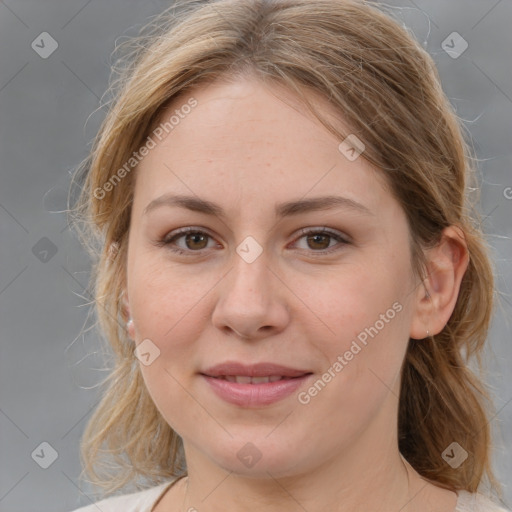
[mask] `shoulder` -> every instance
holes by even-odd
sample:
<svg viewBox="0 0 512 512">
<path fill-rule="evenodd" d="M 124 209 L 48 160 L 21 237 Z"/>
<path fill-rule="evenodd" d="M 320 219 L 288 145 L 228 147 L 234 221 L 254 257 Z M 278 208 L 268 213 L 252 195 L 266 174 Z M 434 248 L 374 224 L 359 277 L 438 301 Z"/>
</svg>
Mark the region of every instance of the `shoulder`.
<svg viewBox="0 0 512 512">
<path fill-rule="evenodd" d="M 458 495 L 457 507 L 455 512 L 511 512 L 509 508 L 505 508 L 488 497 L 480 493 L 473 493 L 463 490 L 457 491 Z"/>
<path fill-rule="evenodd" d="M 152 508 L 167 489 L 174 481 L 173 480 L 157 486 L 134 493 L 110 497 L 75 510 L 72 512 L 98 512 L 99 509 L 103 512 L 117 512 L 121 510 L 124 512 L 150 512 Z"/>
</svg>

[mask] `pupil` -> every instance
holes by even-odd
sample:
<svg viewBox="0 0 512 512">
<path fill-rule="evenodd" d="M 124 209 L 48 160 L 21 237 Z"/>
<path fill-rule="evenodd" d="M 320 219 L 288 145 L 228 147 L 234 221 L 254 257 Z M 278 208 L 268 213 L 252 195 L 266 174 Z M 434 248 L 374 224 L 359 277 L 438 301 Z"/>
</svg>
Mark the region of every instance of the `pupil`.
<svg viewBox="0 0 512 512">
<path fill-rule="evenodd" d="M 316 239 L 320 238 L 321 240 L 323 237 L 324 241 L 328 238 L 328 235 L 324 235 L 316 234 L 318 235 L 313 235 L 308 238 L 311 239 Z M 317 240 L 313 242 L 316 243 L 318 243 L 318 240 Z M 320 241 L 319 243 L 321 243 Z"/>
<path fill-rule="evenodd" d="M 199 241 L 196 239 L 199 238 L 203 238 L 204 240 L 204 235 L 197 233 L 193 234 L 187 236 L 189 236 L 188 240 L 189 242 L 191 237 L 192 239 L 192 243 L 194 244 Z M 199 242 L 200 244 L 200 241 Z"/>
</svg>

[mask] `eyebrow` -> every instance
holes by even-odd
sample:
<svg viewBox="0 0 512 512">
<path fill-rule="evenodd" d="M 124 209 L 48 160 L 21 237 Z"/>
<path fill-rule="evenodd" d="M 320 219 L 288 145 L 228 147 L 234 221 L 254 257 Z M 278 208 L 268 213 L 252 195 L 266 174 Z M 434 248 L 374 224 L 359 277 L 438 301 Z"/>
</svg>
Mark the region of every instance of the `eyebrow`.
<svg viewBox="0 0 512 512">
<path fill-rule="evenodd" d="M 290 201 L 276 205 L 275 210 L 276 216 L 280 218 L 297 215 L 310 212 L 321 211 L 337 208 L 341 208 L 353 210 L 368 215 L 376 215 L 364 205 L 349 198 L 338 196 L 323 196 L 319 197 Z M 185 208 L 192 211 L 225 218 L 227 215 L 221 206 L 210 201 L 199 198 L 195 196 L 185 195 L 164 194 L 153 200 L 146 206 L 143 212 L 144 215 L 162 206 L 171 207 L 178 207 Z"/>
</svg>

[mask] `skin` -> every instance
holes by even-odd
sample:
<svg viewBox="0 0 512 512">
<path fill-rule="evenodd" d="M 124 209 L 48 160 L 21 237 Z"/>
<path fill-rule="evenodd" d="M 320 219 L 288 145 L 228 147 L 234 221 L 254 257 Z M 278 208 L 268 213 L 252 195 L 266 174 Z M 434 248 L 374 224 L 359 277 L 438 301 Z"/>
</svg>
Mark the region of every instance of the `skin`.
<svg viewBox="0 0 512 512">
<path fill-rule="evenodd" d="M 198 88 L 171 103 L 165 117 L 193 96 L 199 104 L 146 156 L 138 167 L 129 237 L 126 292 L 126 306 L 134 322 L 129 332 L 137 345 L 149 338 L 161 353 L 149 366 L 141 365 L 142 376 L 157 407 L 171 427 L 183 438 L 189 476 L 172 487 L 154 509 L 158 512 L 196 509 L 201 512 L 242 510 L 291 511 L 421 511 L 453 512 L 457 496 L 422 479 L 398 452 L 397 418 L 400 371 L 409 338 L 421 339 L 442 329 L 453 311 L 468 258 L 464 239 L 453 226 L 446 229 L 440 246 L 429 251 L 429 276 L 425 281 L 413 276 L 406 215 L 386 187 L 381 174 L 362 157 L 350 162 L 338 149 L 339 141 L 305 110 L 289 91 L 241 77 L 231 83 L 220 81 Z M 310 381 L 286 399 L 261 408 L 245 408 L 227 403 L 216 396 L 198 372 L 228 359 L 250 363 L 269 361 L 314 372 Z M 307 405 L 299 402 L 297 393 L 308 389 L 351 345 L 352 341 L 397 302 L 403 307 Z M 371 214 L 340 207 L 277 219 L 273 211 L 276 203 L 326 195 L 344 196 L 367 206 Z M 143 214 L 147 204 L 164 193 L 187 194 L 218 203 L 226 212 L 225 218 L 166 205 Z M 206 238 L 174 239 L 174 246 L 189 252 L 183 256 L 155 243 L 187 225 L 206 231 Z M 254 237 L 263 252 L 250 264 L 235 251 L 247 236 Z M 236 453 L 250 441 L 262 456 L 251 469 L 242 464 Z M 298 231 L 303 228 L 317 228 L 321 235 L 324 227 L 351 241 L 343 244 L 333 237 L 309 238 Z M 314 97 L 327 116 L 333 114 L 331 105 Z"/>
</svg>

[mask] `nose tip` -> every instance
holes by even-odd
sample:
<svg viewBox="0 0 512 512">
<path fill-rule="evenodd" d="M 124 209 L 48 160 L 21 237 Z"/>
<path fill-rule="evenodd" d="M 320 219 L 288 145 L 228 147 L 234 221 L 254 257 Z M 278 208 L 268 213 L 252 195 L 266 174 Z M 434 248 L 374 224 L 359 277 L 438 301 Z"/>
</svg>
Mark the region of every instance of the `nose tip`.
<svg viewBox="0 0 512 512">
<path fill-rule="evenodd" d="M 281 331 L 289 321 L 288 307 L 279 281 L 274 282 L 264 274 L 268 269 L 266 262 L 260 258 L 250 264 L 242 260 L 234 273 L 220 285 L 217 291 L 218 295 L 212 315 L 212 323 L 226 335 L 232 337 L 237 336 L 239 340 L 250 341 L 259 340 Z"/>
</svg>

